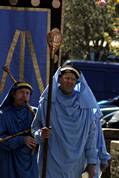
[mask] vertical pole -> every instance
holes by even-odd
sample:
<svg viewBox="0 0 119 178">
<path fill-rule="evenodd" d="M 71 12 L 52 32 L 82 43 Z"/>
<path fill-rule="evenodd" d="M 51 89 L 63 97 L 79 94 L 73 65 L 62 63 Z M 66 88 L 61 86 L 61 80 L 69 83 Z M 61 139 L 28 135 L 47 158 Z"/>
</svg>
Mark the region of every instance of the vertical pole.
<svg viewBox="0 0 119 178">
<path fill-rule="evenodd" d="M 48 45 L 49 43 L 50 55 L 50 75 L 49 80 L 48 97 L 47 105 L 46 122 L 46 127 L 50 128 L 50 114 L 51 110 L 52 94 L 52 83 L 54 68 L 54 62 L 55 54 L 59 48 L 59 47 L 61 43 L 61 34 L 59 30 L 55 28 L 56 29 L 54 29 L 50 32 L 49 33 L 47 37 Z M 43 150 L 43 161 L 42 170 L 42 174 L 41 178 L 46 178 L 47 161 L 48 147 L 48 140 L 47 137 L 44 141 Z"/>
</svg>

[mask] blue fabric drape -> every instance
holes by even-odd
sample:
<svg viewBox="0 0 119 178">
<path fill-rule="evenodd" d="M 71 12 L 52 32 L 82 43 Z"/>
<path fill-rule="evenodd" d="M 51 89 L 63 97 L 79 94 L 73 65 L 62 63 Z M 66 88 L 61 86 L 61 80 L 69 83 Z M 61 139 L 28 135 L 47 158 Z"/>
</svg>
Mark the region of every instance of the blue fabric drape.
<svg viewBox="0 0 119 178">
<path fill-rule="evenodd" d="M 0 28 L 1 26 L 0 35 L 0 69 L 1 67 L 0 74 L 0 80 L 2 80 L 3 72 L 2 67 L 6 64 L 6 60 L 12 44 L 13 56 L 10 52 L 10 56 L 12 57 L 10 64 L 10 68 L 11 72 L 15 78 L 17 80 L 21 80 L 20 76 L 21 72 L 23 75 L 23 79 L 26 80 L 31 83 L 35 92 L 34 93 L 34 97 L 31 96 L 31 104 L 35 106 L 38 106 L 38 102 L 40 95 L 39 82 L 39 78 L 41 77 L 44 86 L 46 86 L 47 72 L 47 60 L 46 60 L 48 56 L 47 49 L 47 41 L 46 37 L 50 27 L 49 20 L 49 12 L 47 8 L 43 10 L 39 8 L 38 9 L 34 8 L 20 8 L 16 7 L 12 8 L 4 7 L 2 8 L 4 9 L 0 8 Z M 8 92 L 8 88 L 11 86 L 12 82 L 8 76 L 5 79 L 5 84 L 4 88 L 1 93 L 0 98 L 0 104 Z M 35 54 L 37 58 L 37 62 L 36 60 L 35 65 L 34 67 L 33 62 L 36 59 L 32 59 L 31 53 L 31 49 L 29 48 L 27 32 L 31 34 L 32 40 L 35 50 Z M 23 57 L 24 55 L 24 61 L 21 61 L 21 57 L 20 52 L 21 54 L 21 49 L 20 45 L 22 37 L 21 33 L 25 32 L 23 33 L 25 33 L 25 44 L 24 53 L 22 52 Z M 12 42 L 17 29 L 20 33 L 18 41 L 16 37 L 16 47 Z M 39 74 L 38 69 L 39 69 L 41 75 L 40 77 Z M 22 70 L 20 67 L 22 64 Z"/>
</svg>

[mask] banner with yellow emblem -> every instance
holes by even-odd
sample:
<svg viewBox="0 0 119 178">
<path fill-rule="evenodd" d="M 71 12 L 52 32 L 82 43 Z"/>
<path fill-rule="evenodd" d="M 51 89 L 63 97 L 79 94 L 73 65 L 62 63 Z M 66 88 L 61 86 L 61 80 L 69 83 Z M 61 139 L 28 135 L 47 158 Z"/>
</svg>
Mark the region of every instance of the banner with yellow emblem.
<svg viewBox="0 0 119 178">
<path fill-rule="evenodd" d="M 6 72 L 2 70 L 3 66 L 7 66 L 14 77 L 17 81 L 22 80 L 28 81 L 32 84 L 34 91 L 31 97 L 31 104 L 37 106 L 40 95 L 43 91 L 47 83 L 48 76 L 49 70 L 49 54 L 47 44 L 47 33 L 53 28 L 59 28 L 61 31 L 61 1 L 58 0 L 59 4 L 54 0 L 54 2 L 50 0 L 50 1 L 45 4 L 38 0 L 37 1 L 31 0 L 30 4 L 27 4 L 28 7 L 23 7 L 27 5 L 19 0 L 11 0 L 8 5 L 6 1 L 7 5 L 2 3 L 0 5 L 0 28 L 1 26 L 0 35 L 0 104 L 7 93 L 9 89 L 12 84 L 10 78 Z M 58 18 L 55 25 L 56 11 L 58 13 L 57 16 Z"/>
</svg>

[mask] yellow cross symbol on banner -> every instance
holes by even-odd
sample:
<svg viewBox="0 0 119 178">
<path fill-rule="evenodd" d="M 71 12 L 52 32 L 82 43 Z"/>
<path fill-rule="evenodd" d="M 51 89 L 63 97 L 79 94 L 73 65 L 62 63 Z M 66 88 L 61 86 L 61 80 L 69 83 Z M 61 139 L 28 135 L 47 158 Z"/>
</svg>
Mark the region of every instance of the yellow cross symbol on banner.
<svg viewBox="0 0 119 178">
<path fill-rule="evenodd" d="M 20 39 L 20 69 L 19 78 L 20 80 L 24 80 L 24 64 L 25 48 L 25 43 L 27 39 L 29 49 L 31 56 L 32 61 L 35 73 L 38 84 L 38 86 L 41 94 L 43 92 L 44 88 L 41 75 L 39 67 L 36 53 L 35 48 L 33 44 L 31 33 L 28 31 L 24 31 L 16 30 L 16 32 L 15 33 L 9 49 L 8 54 L 7 56 L 5 66 L 6 64 L 9 68 L 13 57 L 14 51 L 18 42 L 19 37 Z M 6 79 L 8 74 L 5 72 L 4 71 L 0 82 L 0 94 L 3 90 L 5 85 Z"/>
</svg>

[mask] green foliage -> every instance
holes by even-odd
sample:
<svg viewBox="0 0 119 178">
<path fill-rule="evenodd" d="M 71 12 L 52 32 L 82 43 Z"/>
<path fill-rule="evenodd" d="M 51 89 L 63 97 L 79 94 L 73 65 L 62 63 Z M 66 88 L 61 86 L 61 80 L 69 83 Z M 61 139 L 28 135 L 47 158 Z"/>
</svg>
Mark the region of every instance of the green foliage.
<svg viewBox="0 0 119 178">
<path fill-rule="evenodd" d="M 64 34 L 63 39 L 64 39 L 62 47 L 62 57 L 63 61 L 67 59 L 86 59 L 89 55 L 91 48 L 89 44 L 91 40 L 93 44 L 93 48 L 97 50 L 97 49 L 100 50 L 105 47 L 103 47 L 103 43 L 105 39 L 104 36 L 105 31 L 111 38 L 112 39 L 116 36 L 113 32 L 113 24 L 114 20 L 112 19 L 116 16 L 115 9 L 115 5 L 113 0 L 109 0 L 104 8 L 99 7 L 99 5 L 93 0 L 64 0 L 65 11 L 64 12 Z M 107 45 L 105 46 L 106 50 L 108 53 L 110 49 L 107 40 Z M 100 44 L 99 46 L 99 42 L 100 40 Z"/>
</svg>

